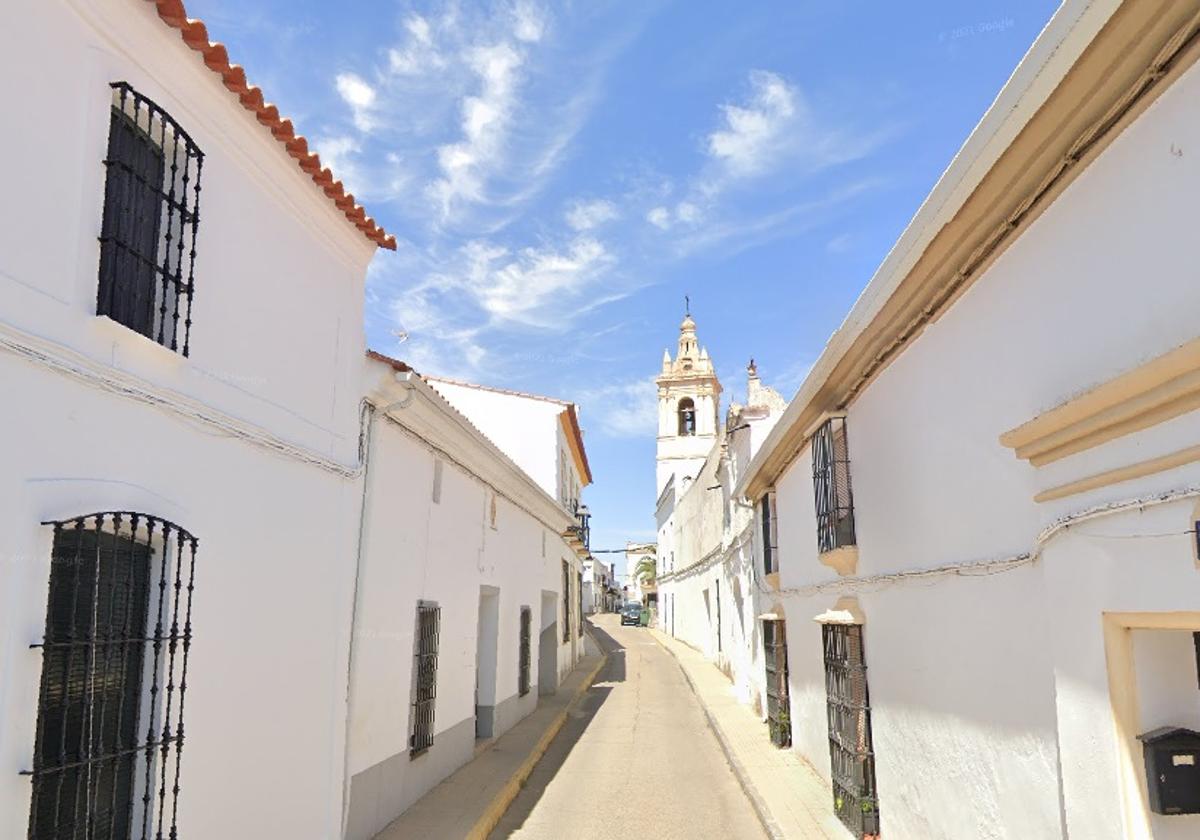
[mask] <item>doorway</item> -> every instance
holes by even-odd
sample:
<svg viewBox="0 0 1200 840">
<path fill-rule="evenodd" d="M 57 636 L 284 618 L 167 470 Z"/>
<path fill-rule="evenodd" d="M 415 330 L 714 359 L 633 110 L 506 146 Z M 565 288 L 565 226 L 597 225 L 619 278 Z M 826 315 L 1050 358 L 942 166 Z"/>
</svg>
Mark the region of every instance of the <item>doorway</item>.
<svg viewBox="0 0 1200 840">
<path fill-rule="evenodd" d="M 541 629 L 539 635 L 538 658 L 538 688 L 540 696 L 551 695 L 556 692 L 558 683 L 558 593 L 542 591 L 541 600 Z"/>
<path fill-rule="evenodd" d="M 479 596 L 476 663 L 475 720 L 476 739 L 493 737 L 495 722 L 498 629 L 499 625 L 499 588 L 490 586 L 481 586 Z"/>
</svg>

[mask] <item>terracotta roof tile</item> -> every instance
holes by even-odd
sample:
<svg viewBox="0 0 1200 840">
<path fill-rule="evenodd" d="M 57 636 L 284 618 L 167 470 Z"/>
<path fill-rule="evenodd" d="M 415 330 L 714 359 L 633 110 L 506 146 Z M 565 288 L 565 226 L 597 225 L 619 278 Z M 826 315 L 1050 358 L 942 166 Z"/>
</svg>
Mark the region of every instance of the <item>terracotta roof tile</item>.
<svg viewBox="0 0 1200 840">
<path fill-rule="evenodd" d="M 306 138 L 296 134 L 292 121 L 281 117 L 276 106 L 265 102 L 260 89 L 247 83 L 244 68 L 229 63 L 227 50 L 223 44 L 209 42 L 207 29 L 202 21 L 188 18 L 182 0 L 146 0 L 155 3 L 160 19 L 169 26 L 180 30 L 182 40 L 192 49 L 200 53 L 206 66 L 221 76 L 225 87 L 237 95 L 244 108 L 255 114 L 257 120 L 267 128 L 299 166 L 345 215 L 367 238 L 381 247 L 396 250 L 396 240 L 372 219 L 366 212 L 322 164 L 317 154 L 309 152 Z"/>
</svg>

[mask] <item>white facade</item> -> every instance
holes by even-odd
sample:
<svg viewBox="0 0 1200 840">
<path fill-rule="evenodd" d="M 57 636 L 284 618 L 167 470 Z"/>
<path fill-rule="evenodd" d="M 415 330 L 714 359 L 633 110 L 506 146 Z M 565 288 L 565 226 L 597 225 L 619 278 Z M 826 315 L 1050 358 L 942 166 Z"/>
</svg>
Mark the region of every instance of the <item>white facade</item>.
<svg viewBox="0 0 1200 840">
<path fill-rule="evenodd" d="M 733 492 L 754 452 L 783 413 L 785 402 L 777 392 L 762 385 L 752 362 L 747 375 L 747 406 L 733 404 L 703 464 L 678 498 L 666 491 L 659 502 L 660 544 L 668 547 L 660 563 L 658 582 L 658 625 L 665 631 L 701 652 L 729 676 L 739 699 L 765 714 L 762 650 L 758 617 L 768 605 L 764 595 L 768 585 L 760 561 L 755 558 L 753 533 L 756 523 L 751 507 Z"/>
<path fill-rule="evenodd" d="M 575 523 L 575 517 L 416 375 L 393 381 L 393 366 L 377 356 L 368 363 L 366 390 L 378 413 L 371 433 L 361 565 L 358 580 L 352 671 L 346 838 L 371 838 L 430 788 L 473 757 L 478 739 L 497 737 L 535 708 L 539 694 L 551 693 L 583 653 L 578 582 L 581 561 L 562 535 Z M 441 613 L 432 747 L 417 756 L 409 757 L 417 602 L 437 605 Z M 522 696 L 518 691 L 521 609 L 531 610 L 529 691 Z M 569 570 L 569 595 L 562 597 L 564 564 Z"/>
<path fill-rule="evenodd" d="M 362 398 L 393 372 L 371 361 L 364 386 L 364 275 L 381 236 L 335 185 L 318 186 L 297 161 L 314 162 L 274 109 L 254 100 L 199 23 L 173 17 L 172 5 L 126 0 L 18 2 L 0 34 L 9 101 L 22 103 L 20 125 L 0 136 L 0 153 L 11 162 L 0 219 L 0 375 L 9 402 L 0 424 L 0 553 L 7 569 L 0 588 L 0 815 L 0 837 L 27 835 L 35 780 L 21 774 L 88 757 L 36 749 L 44 643 L 65 643 L 47 623 L 52 579 L 65 560 L 52 558 L 56 521 L 88 532 L 98 520 L 111 545 L 140 545 L 160 564 L 172 543 L 128 531 L 132 513 L 183 529 L 198 539 L 193 590 L 186 572 L 152 564 L 144 581 L 166 583 L 161 629 L 126 629 L 148 656 L 157 635 L 161 656 L 143 662 L 136 702 L 138 734 L 169 723 L 170 760 L 149 759 L 153 789 L 165 785 L 165 816 L 149 815 L 149 833 L 169 833 L 172 812 L 183 837 L 341 837 L 347 815 L 364 810 L 376 819 L 461 763 L 475 740 L 458 734 L 481 706 L 497 732 L 527 712 L 530 699 L 515 700 L 514 608 L 533 607 L 534 685 L 550 691 L 581 654 L 575 517 L 446 406 L 423 442 L 407 436 L 377 415 L 404 411 L 391 402 L 368 412 Z M 113 84 L 121 80 L 168 112 L 204 154 L 192 300 L 187 356 L 96 312 Z M 406 748 L 413 608 L 418 597 L 445 603 L 446 627 L 434 748 L 390 778 L 388 794 L 353 788 L 350 781 Z M 435 444 L 453 432 L 476 447 L 470 469 L 446 459 L 440 506 L 430 500 Z M 496 656 L 479 650 L 480 596 L 495 595 Z M 78 708 L 114 682 L 108 672 L 64 692 Z M 67 643 L 89 642 L 87 619 L 105 609 L 95 584 L 91 612 Z M 538 660 L 540 629 L 554 627 L 549 664 Z M 480 662 L 489 689 L 473 701 L 475 662 Z M 186 658 L 186 747 L 178 743 Z M 367 486 L 365 457 L 373 434 L 378 458 Z M 140 823 L 141 770 L 128 799 Z M 562 446 L 565 435 L 539 428 L 535 436 Z M 90 568 L 107 568 L 102 541 Z M 179 798 L 171 797 L 177 753 Z"/>
<path fill-rule="evenodd" d="M 774 492 L 781 573 L 771 612 L 785 618 L 793 747 L 829 781 L 831 773 L 822 623 L 862 624 L 881 831 L 888 837 L 1182 838 L 1200 836 L 1200 816 L 1151 814 L 1139 735 L 1161 726 L 1198 728 L 1195 632 L 1200 630 L 1200 583 L 1195 544 L 1200 474 L 1194 449 L 1200 427 L 1186 384 L 1197 368 L 1195 313 L 1200 306 L 1189 233 L 1197 209 L 1200 164 L 1178 151 L 1200 146 L 1200 72 L 1184 58 L 1130 113 L 1010 235 L 964 290 L 896 345 L 887 361 L 855 386 L 857 350 L 888 330 L 884 313 L 923 251 L 928 254 L 978 208 L 967 197 L 985 195 L 1002 172 L 1041 177 L 1016 135 L 1023 122 L 1068 144 L 1087 124 L 1072 107 L 1100 115 L 1130 89 L 1118 73 L 1089 98 L 1068 95 L 1101 57 L 1124 56 L 1139 69 L 1171 40 L 1184 18 L 1158 19 L 1158 29 L 1140 29 L 1143 9 L 1127 3 L 1097 36 L 1112 9 L 1069 3 L 1057 15 L 921 211 L 831 343 L 741 482 L 755 500 Z M 818 553 L 812 434 L 829 414 L 844 416 L 853 493 L 853 539 L 835 552 Z M 1016 206 L 1025 196 L 1011 185 L 997 203 Z"/>
<path fill-rule="evenodd" d="M 694 477 L 717 438 L 721 387 L 706 349 L 699 344 L 695 323 L 689 313 L 681 324 L 676 357 L 672 359 L 668 351 L 664 351 L 661 373 L 656 380 L 658 391 L 658 421 L 656 487 L 660 495 L 672 477 L 679 490 Z"/>
<path fill-rule="evenodd" d="M 625 568 L 622 589 L 624 601 L 643 603 L 643 599 L 647 592 L 637 570 L 639 565 L 645 560 L 655 561 L 656 555 L 656 545 L 652 543 L 635 543 L 629 542 L 626 546 L 624 557 Z"/>
</svg>

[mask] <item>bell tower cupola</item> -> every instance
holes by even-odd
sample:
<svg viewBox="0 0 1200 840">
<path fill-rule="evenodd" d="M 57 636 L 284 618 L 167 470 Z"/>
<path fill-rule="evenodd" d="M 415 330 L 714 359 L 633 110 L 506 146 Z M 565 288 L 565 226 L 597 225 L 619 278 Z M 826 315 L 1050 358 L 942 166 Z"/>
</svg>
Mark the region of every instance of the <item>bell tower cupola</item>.
<svg viewBox="0 0 1200 840">
<path fill-rule="evenodd" d="M 657 379 L 659 416 L 657 447 L 657 492 L 661 493 L 668 480 L 674 477 L 676 493 L 681 493 L 686 483 L 696 476 L 717 438 L 721 387 L 707 351 L 698 341 L 696 322 L 688 312 L 681 323 L 676 356 L 672 359 L 669 351 L 664 351 L 661 373 Z"/>
</svg>

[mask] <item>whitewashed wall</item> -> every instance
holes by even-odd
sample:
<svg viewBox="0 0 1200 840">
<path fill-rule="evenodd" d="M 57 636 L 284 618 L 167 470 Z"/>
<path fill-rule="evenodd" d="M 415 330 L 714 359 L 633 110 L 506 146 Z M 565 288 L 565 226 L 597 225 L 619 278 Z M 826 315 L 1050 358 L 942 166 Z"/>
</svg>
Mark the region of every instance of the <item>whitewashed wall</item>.
<svg viewBox="0 0 1200 840">
<path fill-rule="evenodd" d="M 1186 535 L 1194 519 L 1193 501 L 1103 516 L 1039 541 L 1039 532 L 1057 519 L 1096 507 L 1200 486 L 1200 466 L 1193 464 L 1038 506 L 1031 499 L 1040 490 L 1195 444 L 1200 418 L 1192 413 L 1036 470 L 999 445 L 998 435 L 1065 400 L 1196 337 L 1200 295 L 1190 243 L 1200 185 L 1197 157 L 1171 150 L 1200 148 L 1200 74 L 1192 68 L 1107 149 L 950 309 L 884 370 L 850 406 L 847 414 L 861 577 L 1037 553 L 1037 562 L 1003 574 L 850 585 L 817 563 L 810 464 L 805 451 L 777 482 L 780 550 L 788 633 L 795 746 L 822 774 L 829 775 L 819 628 L 811 619 L 846 593 L 856 593 L 863 608 L 883 832 L 899 837 L 1123 837 L 1122 793 L 1115 769 L 1116 742 L 1101 632 L 1102 612 L 1194 610 L 1200 599 L 1200 580 Z M 1167 687 L 1153 703 L 1161 715 L 1143 725 L 1192 721 Z M 1155 837 L 1192 836 L 1193 818 L 1153 818 Z"/>
<path fill-rule="evenodd" d="M 41 520 L 125 508 L 169 518 L 199 537 L 179 826 L 195 837 L 330 837 L 339 832 L 345 689 L 336 676 L 345 673 L 357 497 L 357 396 L 350 385 L 362 354 L 362 297 L 365 268 L 374 250 L 190 49 L 158 19 L 153 4 L 123 0 L 43 3 L 19 0 L 0 33 L 7 101 L 19 103 L 22 127 L 0 135 L 0 156 L 11 162 L 0 212 L 0 376 L 10 406 L 0 419 L 0 554 L 5 572 L 0 596 L 0 765 L 0 836 L 25 835 L 30 782 L 16 773 L 31 763 L 41 657 L 27 645 L 41 640 L 45 621 L 50 542 Z M 190 358 L 184 358 L 94 314 L 111 83 L 123 79 L 165 107 L 205 151 Z M 269 435 L 321 467 L 247 441 Z M 118 386 L 160 402 L 158 408 L 114 392 Z M 201 404 L 216 426 L 192 417 Z"/>
</svg>

